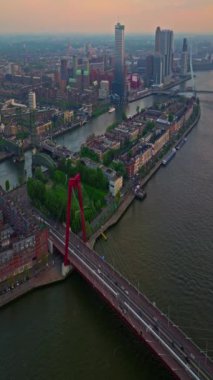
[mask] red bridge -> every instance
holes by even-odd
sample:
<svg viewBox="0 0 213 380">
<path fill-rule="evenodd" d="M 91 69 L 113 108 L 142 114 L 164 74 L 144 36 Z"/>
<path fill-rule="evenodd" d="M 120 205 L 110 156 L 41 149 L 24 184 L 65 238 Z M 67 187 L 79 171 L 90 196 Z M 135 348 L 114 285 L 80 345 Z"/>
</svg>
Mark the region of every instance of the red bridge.
<svg viewBox="0 0 213 380">
<path fill-rule="evenodd" d="M 53 244 L 64 257 L 64 265 L 70 265 L 80 273 L 88 282 L 118 314 L 131 328 L 138 336 L 160 359 L 168 368 L 175 378 L 183 380 L 213 380 L 213 363 L 185 334 L 140 292 L 106 262 L 93 250 L 84 242 L 69 230 L 71 197 L 72 187 L 77 188 L 79 193 L 83 232 L 84 239 L 86 240 L 82 199 L 81 198 L 80 175 L 74 178 L 69 180 L 69 190 L 67 214 L 66 239 L 64 235 L 50 226 L 50 240 Z M 71 238 L 69 242 L 69 234 L 71 234 Z"/>
</svg>

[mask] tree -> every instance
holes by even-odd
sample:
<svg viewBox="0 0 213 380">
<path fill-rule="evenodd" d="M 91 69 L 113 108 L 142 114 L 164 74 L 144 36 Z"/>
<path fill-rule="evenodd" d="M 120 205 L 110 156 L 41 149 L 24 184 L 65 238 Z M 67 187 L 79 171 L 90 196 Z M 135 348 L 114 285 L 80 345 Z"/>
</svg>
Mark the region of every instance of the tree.
<svg viewBox="0 0 213 380">
<path fill-rule="evenodd" d="M 37 167 L 35 168 L 34 177 L 44 183 L 48 182 L 47 181 L 47 180 L 44 174 L 41 169 L 41 167 Z"/>
<path fill-rule="evenodd" d="M 138 104 L 136 107 L 136 113 L 139 114 L 140 110 L 140 106 Z"/>
<path fill-rule="evenodd" d="M 115 200 L 117 204 L 118 205 L 120 201 L 121 197 L 121 195 L 120 191 L 118 191 L 115 197 Z"/>
<path fill-rule="evenodd" d="M 121 162 L 112 162 L 112 164 L 110 165 L 112 169 L 116 171 L 118 175 L 123 176 L 125 179 L 127 175 L 126 169 L 123 163 Z"/>
<path fill-rule="evenodd" d="M 87 157 L 93 160 L 94 161 L 99 162 L 100 160 L 98 154 L 93 151 L 87 147 L 82 147 L 80 152 L 80 156 L 83 157 Z"/>
<path fill-rule="evenodd" d="M 10 183 L 8 179 L 5 181 L 5 187 L 6 191 L 9 191 L 10 189 Z"/>
<path fill-rule="evenodd" d="M 174 119 L 174 115 L 171 113 L 170 112 L 168 116 L 168 120 L 171 124 L 172 123 Z"/>
<path fill-rule="evenodd" d="M 155 127 L 155 122 L 150 120 L 149 119 L 146 123 L 146 126 L 143 131 L 142 136 L 145 136 L 147 133 L 152 131 Z"/>
<path fill-rule="evenodd" d="M 39 180 L 37 179 L 29 178 L 27 182 L 27 190 L 30 197 L 33 202 L 37 202 L 38 201 L 42 203 L 45 199 L 46 193 L 45 185 Z"/>
<path fill-rule="evenodd" d="M 66 184 L 66 177 L 65 173 L 59 170 L 55 170 L 53 177 L 53 179 L 56 183 L 61 184 Z"/>
<path fill-rule="evenodd" d="M 103 157 L 103 164 L 107 166 L 112 162 L 115 156 L 115 152 L 114 150 L 110 150 L 106 152 Z"/>
</svg>

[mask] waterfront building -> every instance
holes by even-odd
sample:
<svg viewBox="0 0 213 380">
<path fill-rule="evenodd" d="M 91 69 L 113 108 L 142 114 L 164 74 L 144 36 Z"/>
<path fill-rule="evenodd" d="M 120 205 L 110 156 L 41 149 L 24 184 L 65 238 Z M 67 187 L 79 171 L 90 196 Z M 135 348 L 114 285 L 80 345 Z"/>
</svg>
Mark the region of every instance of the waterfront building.
<svg viewBox="0 0 213 380">
<path fill-rule="evenodd" d="M 163 73 L 164 79 L 166 79 L 170 77 L 172 73 L 173 61 L 173 31 L 171 30 L 161 30 L 160 27 L 157 27 L 155 37 L 155 53 L 160 54 L 162 55 L 163 59 Z"/>
<path fill-rule="evenodd" d="M 157 154 L 162 148 L 169 140 L 170 135 L 169 134 L 169 129 L 167 130 L 162 130 L 158 133 L 154 134 L 150 142 L 151 143 L 153 144 L 152 151 L 153 156 Z"/>
<path fill-rule="evenodd" d="M 28 273 L 40 260 L 48 255 L 48 229 L 45 227 L 40 225 L 33 217 L 31 211 L 26 208 L 23 211 L 23 206 L 21 203 L 24 199 L 25 194 L 22 194 L 22 189 L 19 189 L 20 193 L 19 195 L 17 189 L 8 194 L 1 188 L 0 188 L 0 287 L 4 281 L 9 281 L 13 284 L 13 278 Z"/>
<path fill-rule="evenodd" d="M 43 123 L 37 126 L 36 127 L 36 134 L 40 136 L 43 135 L 44 135 L 50 131 L 51 131 L 52 127 L 52 121 L 48 121 L 48 122 L 43 124 Z"/>
<path fill-rule="evenodd" d="M 119 24 L 118 22 L 115 26 L 115 48 L 114 69 L 114 92 L 120 96 L 121 103 L 124 98 L 125 86 L 125 60 L 124 53 L 125 55 L 124 38 L 124 25 Z"/>
<path fill-rule="evenodd" d="M 181 56 L 181 75 L 185 76 L 186 74 L 187 76 L 188 70 L 189 57 L 188 46 L 187 40 L 185 37 L 183 40 L 183 46 Z"/>
<path fill-rule="evenodd" d="M 102 168 L 101 168 L 106 178 L 108 179 L 109 183 L 109 190 L 112 196 L 115 197 L 122 188 L 123 186 L 123 177 L 118 175 L 117 174 L 113 169 L 102 166 Z"/>
<path fill-rule="evenodd" d="M 28 97 L 29 107 L 31 110 L 35 110 L 36 108 L 36 96 L 35 92 L 31 91 L 30 90 Z"/>
</svg>

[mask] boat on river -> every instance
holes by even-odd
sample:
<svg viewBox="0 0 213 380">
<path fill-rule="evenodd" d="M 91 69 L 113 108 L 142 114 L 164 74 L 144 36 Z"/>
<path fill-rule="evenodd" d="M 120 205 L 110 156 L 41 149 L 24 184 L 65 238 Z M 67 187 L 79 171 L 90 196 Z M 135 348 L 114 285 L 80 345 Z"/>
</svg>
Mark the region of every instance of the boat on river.
<svg viewBox="0 0 213 380">
<path fill-rule="evenodd" d="M 165 166 L 169 163 L 171 159 L 175 156 L 176 152 L 176 148 L 173 148 L 165 157 L 162 161 L 162 164 Z"/>
<path fill-rule="evenodd" d="M 136 199 L 141 200 L 141 201 L 144 200 L 147 195 L 144 189 L 140 187 L 142 186 L 138 185 L 137 185 L 134 191 Z"/>
<path fill-rule="evenodd" d="M 187 140 L 187 138 L 183 138 L 178 144 L 176 147 L 176 151 L 177 150 L 181 149 L 183 145 L 184 145 Z"/>
</svg>

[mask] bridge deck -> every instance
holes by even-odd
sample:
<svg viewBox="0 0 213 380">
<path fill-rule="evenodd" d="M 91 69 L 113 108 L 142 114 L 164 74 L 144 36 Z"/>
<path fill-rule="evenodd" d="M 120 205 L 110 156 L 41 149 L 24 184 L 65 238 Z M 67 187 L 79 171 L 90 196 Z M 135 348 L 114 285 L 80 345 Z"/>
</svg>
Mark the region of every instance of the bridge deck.
<svg viewBox="0 0 213 380">
<path fill-rule="evenodd" d="M 207 356 L 176 326 L 156 307 L 140 292 L 118 273 L 107 263 L 100 258 L 97 254 L 86 245 L 75 235 L 71 233 L 71 242 L 69 246 L 69 254 L 70 262 L 81 274 L 102 296 L 119 314 L 137 334 L 152 350 L 170 370 L 176 378 L 183 380 L 187 379 L 204 380 L 209 380 L 213 379 L 213 364 Z M 64 255 L 64 237 L 56 231 L 52 229 L 50 232 L 50 238 L 59 251 Z"/>
</svg>

